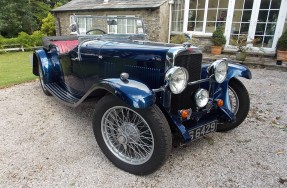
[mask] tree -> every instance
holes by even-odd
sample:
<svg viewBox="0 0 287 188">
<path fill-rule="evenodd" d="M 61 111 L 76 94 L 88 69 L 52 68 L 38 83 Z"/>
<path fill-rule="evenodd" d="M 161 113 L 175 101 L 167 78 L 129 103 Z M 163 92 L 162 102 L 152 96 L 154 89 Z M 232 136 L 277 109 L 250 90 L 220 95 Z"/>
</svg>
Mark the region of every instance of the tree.
<svg viewBox="0 0 287 188">
<path fill-rule="evenodd" d="M 18 33 L 22 31 L 31 34 L 36 30 L 38 30 L 41 28 L 42 20 L 47 17 L 49 11 L 57 5 L 61 5 L 66 3 L 70 1 L 70 0 L 14 0 L 0 0 L 0 35 L 7 37 L 14 37 L 18 35 Z"/>
<path fill-rule="evenodd" d="M 42 33 L 48 35 L 55 35 L 55 20 L 54 16 L 50 13 L 48 13 L 48 16 L 46 18 L 42 19 L 42 23 L 41 30 Z"/>
</svg>

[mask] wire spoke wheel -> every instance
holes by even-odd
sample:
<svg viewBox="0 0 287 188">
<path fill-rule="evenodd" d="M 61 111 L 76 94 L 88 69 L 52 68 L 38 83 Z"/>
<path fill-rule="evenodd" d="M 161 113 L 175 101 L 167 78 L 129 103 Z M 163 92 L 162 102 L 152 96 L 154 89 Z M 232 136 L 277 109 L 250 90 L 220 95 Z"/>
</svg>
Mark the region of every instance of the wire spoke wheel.
<svg viewBox="0 0 287 188">
<path fill-rule="evenodd" d="M 129 164 L 135 165 L 139 165 L 144 163 L 149 160 L 153 153 L 154 149 L 154 138 L 151 130 L 148 124 L 140 114 L 129 108 L 122 106 L 114 106 L 106 111 L 103 116 L 101 122 L 101 132 L 105 143 L 110 151 L 119 159 Z"/>
<path fill-rule="evenodd" d="M 218 123 L 217 131 L 219 132 L 223 132 L 231 130 L 235 128 L 243 122 L 247 115 L 249 111 L 250 102 L 249 95 L 247 90 L 240 80 L 234 78 L 229 81 L 228 86 L 228 90 L 230 102 L 231 110 L 234 114 L 236 118 L 237 119 L 233 122 L 224 121 L 220 123 Z"/>
<path fill-rule="evenodd" d="M 237 114 L 239 107 L 239 100 L 238 96 L 232 87 L 229 86 L 228 88 L 230 103 L 232 112 L 235 114 Z"/>
</svg>

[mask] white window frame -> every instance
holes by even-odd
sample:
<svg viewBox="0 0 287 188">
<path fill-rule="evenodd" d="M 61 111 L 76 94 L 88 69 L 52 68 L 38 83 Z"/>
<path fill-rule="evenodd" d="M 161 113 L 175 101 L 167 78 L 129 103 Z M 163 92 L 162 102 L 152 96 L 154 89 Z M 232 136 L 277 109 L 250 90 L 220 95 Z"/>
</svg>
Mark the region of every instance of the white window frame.
<svg viewBox="0 0 287 188">
<path fill-rule="evenodd" d="M 129 19 L 125 19 L 125 17 L 128 18 L 135 18 L 135 15 L 109 15 L 106 17 L 112 17 L 114 18 L 119 17 L 123 17 L 120 19 L 125 20 L 126 33 L 119 33 L 120 34 L 136 34 L 136 23 L 134 26 L 133 33 L 128 33 L 128 29 L 127 20 Z M 107 28 L 108 34 L 118 34 L 118 31 L 117 25 L 114 25 L 115 29 L 115 32 L 110 32 L 110 27 L 108 26 Z M 118 20 L 116 19 L 115 19 L 116 21 Z"/>
<path fill-rule="evenodd" d="M 259 51 L 269 54 L 274 54 L 276 50 L 276 46 L 277 42 L 283 31 L 285 20 L 287 15 L 287 9 L 284 7 L 287 7 L 287 0 L 281 0 L 281 4 L 278 17 L 276 29 L 274 34 L 273 43 L 271 48 L 259 47 L 253 47 L 253 45 L 252 44 L 248 44 L 250 53 L 251 52 L 261 52 Z M 234 46 L 230 45 L 229 43 L 232 24 L 234 8 L 235 4 L 235 0 L 230 0 L 229 2 L 228 15 L 227 22 L 226 20 L 225 34 L 227 42 L 225 46 L 225 49 L 230 50 L 234 50 Z M 259 12 L 260 5 L 262 0 L 254 0 L 253 9 L 252 7 L 252 12 L 248 34 L 248 38 L 249 40 L 254 38 L 256 29 Z"/>
<path fill-rule="evenodd" d="M 187 30 L 188 24 L 188 19 L 189 13 L 190 7 L 189 9 L 190 1 L 191 0 L 185 0 L 184 21 L 183 19 L 183 32 L 185 33 L 189 33 L 195 36 L 212 36 L 212 32 L 206 32 L 207 16 L 209 8 L 208 9 L 209 1 L 213 1 L 211 0 L 204 0 L 205 1 L 204 16 L 203 23 L 203 27 L 202 31 L 189 31 Z M 230 10 L 232 6 L 232 1 L 229 1 L 227 9 L 226 25 L 227 25 L 228 19 L 231 15 L 229 15 L 231 11 Z M 218 5 L 216 9 L 217 11 L 216 16 L 217 18 L 218 12 Z M 226 28 L 228 27 L 225 27 L 225 33 L 227 33 Z M 198 1 L 202 1 L 203 0 L 198 0 Z M 234 5 L 233 6 L 234 8 Z M 232 23 L 232 20 L 231 21 Z"/>
<path fill-rule="evenodd" d="M 85 18 L 85 23 L 84 21 L 85 27 L 85 33 L 87 30 L 87 17 L 90 17 L 92 15 L 80 15 L 84 17 L 82 18 Z M 74 15 L 70 15 L 70 25 L 74 23 L 74 19 L 73 21 L 74 18 Z M 70 32 L 70 34 L 77 34 L 77 31 L 73 32 Z M 78 29 L 80 29 L 79 27 Z"/>
<path fill-rule="evenodd" d="M 202 31 L 189 31 L 187 30 L 188 24 L 188 19 L 190 7 L 189 8 L 190 0 L 185 0 L 184 3 L 185 5 L 183 23 L 183 30 L 182 32 L 191 34 L 198 37 L 202 36 L 204 37 L 208 37 L 212 36 L 212 33 L 206 33 L 207 16 L 208 12 L 208 7 L 209 1 L 213 1 L 211 0 L 203 0 L 205 1 L 205 5 L 203 21 L 203 27 Z M 276 45 L 278 40 L 282 33 L 283 32 L 284 24 L 287 18 L 287 0 L 281 0 L 281 5 L 278 17 L 276 30 L 275 31 L 274 36 L 273 43 L 271 48 L 264 48 L 264 52 L 270 53 L 274 53 L 276 49 Z M 229 43 L 230 35 L 232 27 L 233 16 L 235 5 L 235 1 L 237 0 L 229 0 L 228 2 L 227 13 L 225 29 L 224 34 L 226 37 L 227 41 L 226 45 L 226 49 L 232 49 L 232 47 Z M 252 10 L 251 22 L 250 27 L 248 33 L 248 38 L 253 38 L 256 30 L 258 13 L 260 4 L 262 0 L 254 0 L 254 4 Z M 260 51 L 260 47 L 252 47 L 251 45 L 251 50 L 254 51 Z M 175 34 L 179 32 L 171 31 L 171 33 Z M 204 1 L 202 0 L 197 0 L 200 1 Z M 216 9 L 218 10 L 218 7 Z"/>
</svg>

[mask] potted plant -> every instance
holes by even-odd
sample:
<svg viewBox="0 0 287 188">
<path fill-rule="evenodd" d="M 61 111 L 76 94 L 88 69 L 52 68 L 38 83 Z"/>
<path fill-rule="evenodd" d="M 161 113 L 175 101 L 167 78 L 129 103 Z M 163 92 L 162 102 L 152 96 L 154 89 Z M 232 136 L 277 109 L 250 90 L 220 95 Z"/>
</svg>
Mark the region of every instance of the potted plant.
<svg viewBox="0 0 287 188">
<path fill-rule="evenodd" d="M 277 62 L 287 61 L 287 29 L 286 29 L 281 36 L 278 41 L 277 46 Z"/>
<path fill-rule="evenodd" d="M 224 35 L 224 28 L 220 26 L 221 27 L 217 27 L 215 31 L 213 32 L 211 40 L 213 44 L 213 46 L 211 46 L 211 52 L 213 55 L 217 55 L 221 54 L 223 45 L 225 45 L 226 41 L 226 39 Z"/>
<path fill-rule="evenodd" d="M 236 60 L 243 61 L 246 59 L 248 47 L 247 44 L 248 44 L 247 37 L 246 35 L 241 35 L 241 37 L 240 35 L 238 39 L 236 36 L 236 38 L 231 40 L 231 44 L 235 46 L 237 50 L 236 56 Z"/>
</svg>

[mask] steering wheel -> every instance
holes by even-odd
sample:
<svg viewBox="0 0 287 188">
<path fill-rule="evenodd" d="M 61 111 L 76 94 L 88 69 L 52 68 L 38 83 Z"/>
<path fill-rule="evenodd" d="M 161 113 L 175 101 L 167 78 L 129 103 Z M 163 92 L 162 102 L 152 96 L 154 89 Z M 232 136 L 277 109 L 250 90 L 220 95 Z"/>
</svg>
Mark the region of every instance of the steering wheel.
<svg viewBox="0 0 287 188">
<path fill-rule="evenodd" d="M 103 30 L 96 28 L 94 28 L 89 30 L 85 33 L 87 34 L 91 33 L 92 34 L 91 32 L 96 31 L 102 32 L 99 34 L 105 34 L 107 33 Z"/>
</svg>

